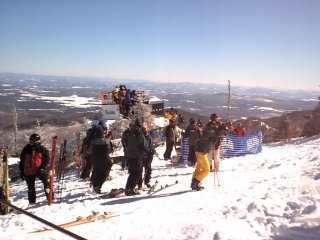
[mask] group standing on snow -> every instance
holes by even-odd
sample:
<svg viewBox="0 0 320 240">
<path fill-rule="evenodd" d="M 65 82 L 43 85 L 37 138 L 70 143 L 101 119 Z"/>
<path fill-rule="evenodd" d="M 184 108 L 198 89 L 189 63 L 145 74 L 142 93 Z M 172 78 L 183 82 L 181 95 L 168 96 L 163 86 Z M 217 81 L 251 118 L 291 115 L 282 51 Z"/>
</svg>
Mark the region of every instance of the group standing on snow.
<svg viewBox="0 0 320 240">
<path fill-rule="evenodd" d="M 221 141 L 228 133 L 242 136 L 246 133 L 244 128 L 240 125 L 235 129 L 231 123 L 222 123 L 218 115 L 214 113 L 210 115 L 210 120 L 204 125 L 200 118 L 196 121 L 193 117 L 189 119 L 189 123 L 185 128 L 185 122 L 182 114 L 170 108 L 165 114 L 169 124 L 164 129 L 164 133 L 166 149 L 163 156 L 165 161 L 171 159 L 173 150 L 177 140 L 177 128 L 179 129 L 183 139 L 187 139 L 189 151 L 188 156 L 188 165 L 195 168 L 191 181 L 191 189 L 198 191 L 203 190 L 202 182 L 208 176 L 211 171 L 215 172 L 219 170 L 219 150 Z M 122 163 L 122 170 L 128 170 L 128 176 L 124 191 L 127 196 L 138 195 L 144 184 L 146 187 L 151 188 L 152 161 L 155 153 L 155 149 L 151 135 L 146 123 L 136 118 L 122 134 L 121 141 L 124 151 L 124 157 Z M 113 163 L 110 155 L 113 151 L 112 136 L 112 132 L 110 132 L 101 120 L 86 131 L 86 135 L 83 139 L 80 153 L 83 161 L 83 166 L 80 174 L 80 178 L 85 180 L 90 178 L 90 183 L 94 192 L 100 194 L 102 186 L 109 176 Z M 38 177 L 42 182 L 45 193 L 48 199 L 50 189 L 49 188 L 47 165 L 50 161 L 49 151 L 40 143 L 40 136 L 37 134 L 32 134 L 29 139 L 29 143 L 23 149 L 20 156 L 20 175 L 21 179 L 26 180 L 28 191 L 28 199 L 30 204 L 36 203 L 35 180 Z"/>
</svg>

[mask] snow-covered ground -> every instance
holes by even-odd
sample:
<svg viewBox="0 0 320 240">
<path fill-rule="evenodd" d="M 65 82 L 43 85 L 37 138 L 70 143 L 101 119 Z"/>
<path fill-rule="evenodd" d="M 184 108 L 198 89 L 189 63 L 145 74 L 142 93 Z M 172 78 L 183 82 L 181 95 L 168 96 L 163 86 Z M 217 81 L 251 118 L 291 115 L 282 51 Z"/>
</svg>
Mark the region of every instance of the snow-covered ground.
<svg viewBox="0 0 320 240">
<path fill-rule="evenodd" d="M 155 157 L 153 164 L 152 182 L 158 181 L 158 188 L 167 184 L 179 183 L 149 195 L 147 191 L 143 191 L 141 195 L 128 197 L 123 195 L 116 198 L 109 199 L 93 194 L 88 182 L 80 181 L 75 172 L 67 174 L 64 181 L 65 185 L 61 203 L 56 202 L 51 206 L 47 206 L 41 184 L 37 182 L 38 202 L 35 206 L 28 206 L 26 184 L 20 181 L 12 183 L 12 203 L 55 224 L 60 224 L 74 220 L 79 216 L 86 217 L 94 212 L 132 212 L 121 216 L 68 228 L 66 229 L 88 239 L 161 239 L 165 240 L 174 239 L 240 239 L 315 240 L 320 238 L 320 135 L 312 138 L 295 140 L 291 142 L 265 145 L 262 152 L 256 155 L 250 155 L 223 160 L 218 175 L 221 186 L 214 187 L 214 176 L 212 172 L 204 181 L 205 190 L 200 192 L 192 192 L 189 188 L 193 171 L 193 167 L 183 167 Z M 0 239 L 72 239 L 56 230 L 38 233 L 31 232 L 46 226 L 25 215 L 13 213 L 9 215 L 1 216 L 0 221 L 1 228 Z M 116 187 L 124 187 L 127 179 L 127 174 L 121 171 L 119 165 L 114 165 L 111 173 L 113 180 L 105 182 L 102 189 L 105 193 Z M 157 153 L 162 157 L 165 147 L 157 148 Z"/>
</svg>

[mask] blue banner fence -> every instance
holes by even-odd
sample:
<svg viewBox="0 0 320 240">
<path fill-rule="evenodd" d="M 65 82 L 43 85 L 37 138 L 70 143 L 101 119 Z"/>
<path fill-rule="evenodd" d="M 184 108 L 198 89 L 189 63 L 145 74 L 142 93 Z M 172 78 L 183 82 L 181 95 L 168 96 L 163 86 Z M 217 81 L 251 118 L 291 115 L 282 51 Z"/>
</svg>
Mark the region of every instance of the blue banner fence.
<svg viewBox="0 0 320 240">
<path fill-rule="evenodd" d="M 258 133 L 254 134 L 248 134 L 242 137 L 236 135 L 230 134 L 228 135 L 222 140 L 221 145 L 220 157 L 224 157 L 227 158 L 245 155 L 248 154 L 256 154 L 262 151 L 262 133 L 260 130 Z"/>
<path fill-rule="evenodd" d="M 220 153 L 220 157 L 228 158 L 240 156 L 248 154 L 256 154 L 262 151 L 262 131 L 257 132 L 259 133 L 253 134 L 247 134 L 242 137 L 236 135 L 230 134 L 223 138 L 221 144 Z M 155 143 L 159 141 L 164 141 L 165 139 L 163 130 L 156 130 L 151 132 L 151 136 L 155 141 Z M 188 145 L 187 139 L 183 137 L 183 149 L 182 153 L 183 161 L 185 162 L 189 150 Z"/>
</svg>

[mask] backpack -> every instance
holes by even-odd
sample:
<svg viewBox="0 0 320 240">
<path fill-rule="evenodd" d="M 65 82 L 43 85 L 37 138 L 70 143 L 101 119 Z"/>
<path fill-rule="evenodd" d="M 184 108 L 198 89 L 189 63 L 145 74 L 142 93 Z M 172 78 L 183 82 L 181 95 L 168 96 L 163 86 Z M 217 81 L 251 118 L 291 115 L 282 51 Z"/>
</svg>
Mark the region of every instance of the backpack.
<svg viewBox="0 0 320 240">
<path fill-rule="evenodd" d="M 148 150 L 149 150 L 148 147 L 147 142 L 142 131 L 138 130 L 139 131 L 131 131 L 127 133 L 126 140 L 127 152 L 126 152 L 129 157 L 135 158 L 141 156 L 142 153 Z"/>
<path fill-rule="evenodd" d="M 24 163 L 24 174 L 27 175 L 35 175 L 38 170 L 39 170 L 42 163 L 43 156 L 41 152 L 35 152 L 34 148 L 32 151 L 32 154 L 25 154 Z"/>
<path fill-rule="evenodd" d="M 197 129 L 191 129 L 189 132 L 189 138 L 188 140 L 189 146 L 194 146 L 196 141 L 200 136 L 200 134 L 198 134 Z"/>
</svg>

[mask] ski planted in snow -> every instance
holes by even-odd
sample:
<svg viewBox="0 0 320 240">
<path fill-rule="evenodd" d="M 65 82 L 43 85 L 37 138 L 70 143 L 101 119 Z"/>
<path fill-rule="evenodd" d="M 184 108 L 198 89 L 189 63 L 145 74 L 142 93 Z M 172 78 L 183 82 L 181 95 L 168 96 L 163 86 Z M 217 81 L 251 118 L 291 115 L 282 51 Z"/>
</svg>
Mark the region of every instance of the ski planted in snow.
<svg viewBox="0 0 320 240">
<path fill-rule="evenodd" d="M 8 155 L 8 149 L 6 145 L 3 145 L 1 150 L 0 159 L 1 157 L 0 164 L 0 198 L 5 201 L 8 202 L 10 202 L 10 194 L 9 175 Z M 0 204 L 0 213 L 3 215 L 8 214 L 10 210 L 11 209 L 7 206 L 3 205 Z"/>
<path fill-rule="evenodd" d="M 60 153 L 59 158 L 57 170 L 57 175 L 56 177 L 58 181 L 58 195 L 59 203 L 61 203 L 63 186 L 65 169 L 66 164 L 66 160 L 67 152 L 66 153 L 67 140 L 65 139 L 63 143 L 61 143 L 60 149 Z"/>
<path fill-rule="evenodd" d="M 48 203 L 50 205 L 52 205 L 53 198 L 54 186 L 54 177 L 55 173 L 56 155 L 56 150 L 57 140 L 57 136 L 54 136 L 52 139 L 52 153 L 50 167 L 50 187 Z"/>
<path fill-rule="evenodd" d="M 77 132 L 76 136 L 77 148 L 77 159 L 76 164 L 78 172 L 78 176 L 79 178 L 82 170 L 83 165 L 82 167 L 81 149 L 81 139 L 80 132 Z"/>
</svg>

